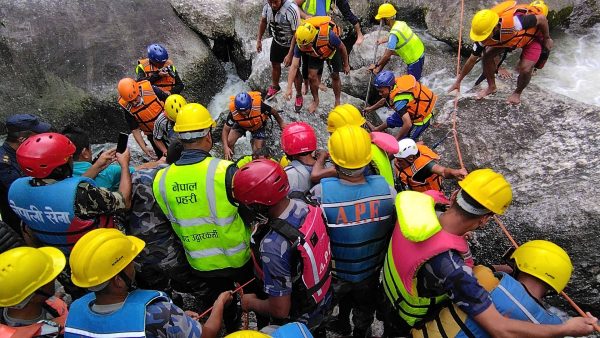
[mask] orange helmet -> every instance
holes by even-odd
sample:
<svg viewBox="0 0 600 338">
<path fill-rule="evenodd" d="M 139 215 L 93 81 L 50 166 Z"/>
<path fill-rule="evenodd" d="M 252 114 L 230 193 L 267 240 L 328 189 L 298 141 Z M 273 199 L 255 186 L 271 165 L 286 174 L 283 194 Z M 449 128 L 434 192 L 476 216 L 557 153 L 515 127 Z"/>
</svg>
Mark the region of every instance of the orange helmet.
<svg viewBox="0 0 600 338">
<path fill-rule="evenodd" d="M 118 92 L 121 97 L 128 102 L 133 100 L 138 97 L 139 91 L 137 83 L 134 79 L 130 78 L 124 78 L 119 81 L 118 86 Z"/>
</svg>

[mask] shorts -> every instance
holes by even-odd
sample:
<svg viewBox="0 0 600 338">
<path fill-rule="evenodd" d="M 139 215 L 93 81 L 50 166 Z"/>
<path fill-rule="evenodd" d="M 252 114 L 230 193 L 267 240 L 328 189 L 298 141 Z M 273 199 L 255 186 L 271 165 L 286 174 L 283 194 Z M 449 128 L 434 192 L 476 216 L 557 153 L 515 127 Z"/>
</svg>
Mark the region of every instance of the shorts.
<svg viewBox="0 0 600 338">
<path fill-rule="evenodd" d="M 541 55 L 542 51 L 542 46 L 541 42 L 537 39 L 533 39 L 529 44 L 522 48 L 521 59 L 523 59 L 537 63 Z"/>
<path fill-rule="evenodd" d="M 288 47 L 282 46 L 277 43 L 274 40 L 271 45 L 270 54 L 270 62 L 275 63 L 279 63 L 279 64 L 283 63 L 284 60 L 289 51 L 289 45 Z"/>
<path fill-rule="evenodd" d="M 252 132 L 250 132 L 251 134 L 251 138 L 254 139 L 264 140 L 266 137 L 266 131 L 264 123 L 263 126 L 260 128 Z M 247 130 L 244 129 L 236 123 L 232 128 L 243 136 L 245 135 Z"/>
<path fill-rule="evenodd" d="M 336 72 L 338 73 L 343 70 L 342 65 L 342 61 L 340 52 L 336 52 L 333 57 L 334 58 L 328 59 L 323 59 L 317 58 L 310 56 L 307 57 L 307 65 L 308 69 L 317 69 L 322 71 L 323 65 L 326 61 L 331 68 L 332 72 Z"/>
<path fill-rule="evenodd" d="M 308 62 L 309 56 L 305 54 L 302 54 L 301 59 L 302 75 L 302 77 L 306 82 L 308 78 Z M 318 75 L 322 75 L 323 71 L 323 67 L 322 67 L 318 69 Z"/>
<path fill-rule="evenodd" d="M 422 75 L 422 72 L 424 64 L 424 55 L 423 55 L 415 62 L 409 65 L 407 65 L 407 73 L 414 76 L 417 81 L 419 81 Z"/>
</svg>

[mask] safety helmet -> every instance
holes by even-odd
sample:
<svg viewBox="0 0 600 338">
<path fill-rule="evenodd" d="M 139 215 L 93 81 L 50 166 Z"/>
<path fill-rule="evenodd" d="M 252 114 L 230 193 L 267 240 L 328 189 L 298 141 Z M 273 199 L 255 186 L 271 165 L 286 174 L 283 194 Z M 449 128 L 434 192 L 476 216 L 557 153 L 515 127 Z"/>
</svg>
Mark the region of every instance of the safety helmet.
<svg viewBox="0 0 600 338">
<path fill-rule="evenodd" d="M 547 16 L 549 11 L 548 7 L 543 0 L 536 0 L 532 2 L 531 1 L 530 6 L 536 7 L 541 11 L 544 16 Z"/>
<path fill-rule="evenodd" d="M 72 274 L 71 278 L 74 284 L 83 288 L 89 288 L 97 286 L 109 280 L 115 276 L 132 262 L 137 255 L 141 252 L 145 245 L 145 241 L 133 236 L 127 236 L 116 229 L 110 228 L 99 228 L 89 232 L 79 239 L 74 246 L 69 259 Z"/>
<path fill-rule="evenodd" d="M 181 110 L 177 116 L 175 125 L 174 126 L 174 132 L 184 132 L 195 131 L 205 129 L 211 127 L 216 127 L 216 122 L 212 118 L 208 110 L 202 105 L 198 103 L 189 103 L 184 106 Z"/>
<path fill-rule="evenodd" d="M 169 95 L 165 101 L 164 108 L 167 116 L 171 121 L 175 121 L 178 114 L 181 110 L 187 103 L 184 97 L 178 94 Z"/>
<path fill-rule="evenodd" d="M 66 264 L 66 259 L 63 253 L 59 250 L 53 247 L 31 248 L 33 247 L 17 247 L 0 254 L 0 290 L 0 307 L 10 307 L 21 303 L 35 291 L 54 280 L 61 272 L 64 268 Z"/>
<path fill-rule="evenodd" d="M 389 87 L 393 87 L 395 83 L 395 76 L 393 72 L 388 70 L 384 70 L 377 74 L 374 81 L 374 85 L 376 88 Z"/>
<path fill-rule="evenodd" d="M 332 134 L 336 129 L 345 125 L 351 125 L 362 126 L 367 121 L 356 107 L 350 104 L 343 104 L 337 106 L 332 110 L 330 112 L 327 119 L 327 131 Z"/>
<path fill-rule="evenodd" d="M 244 92 L 237 94 L 234 101 L 235 107 L 237 110 L 241 110 L 243 111 L 250 110 L 252 107 L 252 98 L 248 93 Z"/>
<path fill-rule="evenodd" d="M 296 39 L 297 45 L 301 46 L 302 45 L 306 45 L 313 42 L 318 33 L 318 31 L 312 24 L 308 23 L 304 23 L 304 24 L 298 27 L 296 31 Z"/>
<path fill-rule="evenodd" d="M 66 136 L 56 133 L 43 133 L 29 137 L 24 143 L 20 145 L 16 152 L 17 161 L 23 172 L 32 177 L 37 178 L 44 178 L 51 174 L 53 170 L 67 163 L 72 155 L 75 153 L 76 147 Z"/>
<path fill-rule="evenodd" d="M 279 161 L 280 166 L 284 168 L 289 165 L 290 165 L 290 162 L 286 155 L 284 154 Z"/>
<path fill-rule="evenodd" d="M 316 150 L 317 146 L 317 139 L 313 128 L 308 124 L 304 122 L 294 122 L 287 125 L 282 132 L 281 137 L 281 143 L 284 153 L 288 155 L 295 155 Z"/>
<path fill-rule="evenodd" d="M 399 141 L 398 142 L 399 151 L 395 154 L 394 153 L 394 157 L 404 159 L 408 157 L 408 156 L 415 155 L 418 153 L 418 148 L 415 141 L 414 140 L 409 138 L 406 138 Z"/>
<path fill-rule="evenodd" d="M 566 251 L 557 245 L 551 242 L 543 240 L 533 240 L 522 245 L 514 251 L 510 258 L 515 260 L 516 265 L 519 270 L 535 277 L 543 281 L 553 288 L 557 293 L 561 292 L 569 281 L 573 270 L 573 265 Z"/>
<path fill-rule="evenodd" d="M 472 40 L 477 42 L 482 41 L 489 37 L 491 35 L 494 28 L 499 22 L 499 15 L 494 11 L 489 9 L 485 9 L 476 13 L 473 18 L 470 32 L 470 36 Z"/>
<path fill-rule="evenodd" d="M 380 5 L 378 9 L 377 15 L 375 17 L 376 20 L 380 20 L 383 18 L 390 18 L 395 16 L 397 12 L 393 5 L 388 3 L 383 3 L 385 4 Z"/>
<path fill-rule="evenodd" d="M 371 147 L 371 138 L 368 132 L 359 126 L 347 125 L 337 129 L 330 137 L 328 141 L 328 147 L 330 156 L 334 163 L 343 168 L 350 169 L 357 169 L 365 166 L 370 163 L 372 158 Z"/>
<path fill-rule="evenodd" d="M 137 82 L 131 78 L 124 78 L 119 81 L 118 86 L 118 92 L 121 98 L 128 102 L 132 101 L 138 97 L 140 92 L 139 91 Z"/>
<path fill-rule="evenodd" d="M 485 208 L 497 214 L 503 214 L 510 204 L 512 200 L 512 191 L 511 186 L 502 175 L 493 171 L 492 169 L 487 168 L 485 169 L 480 169 L 470 172 L 463 180 L 458 182 L 459 186 L 471 197 Z"/>
<path fill-rule="evenodd" d="M 166 48 L 159 44 L 152 44 L 148 46 L 147 51 L 148 59 L 153 63 L 157 63 L 161 64 L 167 61 L 168 59 L 168 53 L 166 49 Z"/>
<path fill-rule="evenodd" d="M 239 169 L 235 174 L 233 178 L 233 194 L 235 199 L 241 203 L 248 205 L 255 204 L 260 204 L 268 206 L 272 206 L 287 196 L 289 189 L 288 177 L 282 167 L 274 161 L 267 159 L 258 159 L 250 162 Z"/>
</svg>

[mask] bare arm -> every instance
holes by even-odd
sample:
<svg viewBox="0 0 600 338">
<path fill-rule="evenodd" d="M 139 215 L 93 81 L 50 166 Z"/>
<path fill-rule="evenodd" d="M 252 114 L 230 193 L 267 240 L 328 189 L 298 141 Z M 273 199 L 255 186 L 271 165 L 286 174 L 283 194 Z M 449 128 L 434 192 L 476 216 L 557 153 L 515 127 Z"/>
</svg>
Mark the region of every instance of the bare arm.
<svg viewBox="0 0 600 338">
<path fill-rule="evenodd" d="M 113 148 L 102 153 L 99 157 L 97 161 L 85 172 L 81 175 L 93 179 L 95 179 L 99 173 L 103 170 L 115 160 L 116 148 Z"/>
<path fill-rule="evenodd" d="M 337 172 L 335 169 L 335 167 L 325 168 L 325 161 L 329 156 L 328 151 L 319 151 L 317 158 L 310 175 L 311 182 L 315 184 L 320 182 L 321 178 L 332 177 L 337 177 Z"/>
<path fill-rule="evenodd" d="M 219 295 L 213 306 L 211 313 L 208 319 L 204 324 L 202 328 L 202 338 L 215 338 L 221 329 L 221 324 L 223 320 L 223 312 L 225 305 L 231 302 L 233 298 L 230 291 L 225 291 Z"/>
<path fill-rule="evenodd" d="M 138 128 L 131 131 L 131 132 L 136 142 L 140 147 L 143 152 L 147 155 L 151 157 L 151 153 L 144 140 L 142 134 L 141 130 Z"/>
<path fill-rule="evenodd" d="M 231 130 L 231 127 L 226 124 L 224 124 L 222 132 L 222 142 L 223 146 L 224 156 L 226 160 L 230 160 L 232 158 L 233 152 L 228 143 L 228 137 Z"/>
<path fill-rule="evenodd" d="M 121 167 L 121 174 L 119 186 L 119 191 L 123 197 L 125 202 L 126 207 L 128 210 L 131 206 L 132 192 L 132 182 L 130 173 L 129 169 L 130 153 L 129 149 L 127 149 L 122 153 L 116 153 L 116 157 L 118 162 Z"/>
<path fill-rule="evenodd" d="M 301 19 L 306 19 L 312 17 L 312 15 L 307 14 L 302 8 L 302 6 L 305 1 L 306 0 L 295 0 L 296 3 L 299 9 Z"/>
<path fill-rule="evenodd" d="M 286 90 L 285 97 L 287 100 L 291 99 L 292 90 L 292 86 L 297 74 L 299 68 L 300 62 L 300 58 L 294 56 L 292 62 L 291 66 L 288 73 L 287 87 Z"/>
<path fill-rule="evenodd" d="M 402 118 L 403 124 L 398 133 L 395 138 L 399 140 L 407 136 L 409 131 L 413 124 L 409 114 L 406 111 L 402 116 Z"/>
<path fill-rule="evenodd" d="M 275 318 L 288 318 L 291 306 L 291 296 L 287 295 L 278 297 L 271 296 L 266 300 L 262 300 L 257 298 L 255 294 L 245 294 L 242 299 L 242 309 L 248 311 L 252 310 L 261 314 L 265 315 L 269 315 Z"/>
<path fill-rule="evenodd" d="M 164 142 L 163 141 L 158 139 L 154 139 L 154 142 L 158 149 L 165 155 L 166 155 L 167 151 L 167 147 L 166 147 Z"/>
<path fill-rule="evenodd" d="M 374 111 L 384 106 L 385 104 L 386 98 L 381 98 L 381 99 L 371 106 L 367 107 L 364 108 L 365 112 L 369 113 Z"/>
<path fill-rule="evenodd" d="M 466 170 L 467 169 L 454 169 L 445 167 L 438 164 L 436 164 L 432 167 L 432 171 L 437 174 L 445 178 L 449 178 L 464 179 L 464 177 L 468 174 Z"/>
<path fill-rule="evenodd" d="M 536 15 L 537 22 L 537 26 L 543 37 L 543 45 L 547 50 L 551 50 L 553 47 L 553 41 L 551 37 L 550 36 L 549 26 L 548 21 L 546 17 L 542 15 Z"/>
<path fill-rule="evenodd" d="M 388 62 L 391 57 L 395 52 L 393 50 L 387 49 L 386 49 L 383 56 L 381 58 L 378 62 L 373 71 L 375 74 L 379 73 L 385 66 Z"/>
<path fill-rule="evenodd" d="M 277 110 L 271 107 L 271 113 L 275 119 L 279 126 L 282 131 L 285 128 L 285 124 L 282 118 Z"/>
<path fill-rule="evenodd" d="M 344 73 L 347 74 L 349 73 L 350 69 L 348 53 L 346 47 L 344 43 L 342 42 L 338 47 L 337 49 L 341 54 L 343 66 Z"/>
<path fill-rule="evenodd" d="M 260 53 L 262 50 L 262 38 L 266 30 L 267 24 L 267 19 L 264 17 L 262 17 L 259 23 L 258 33 L 257 40 L 256 50 Z"/>
<path fill-rule="evenodd" d="M 462 81 L 471 71 L 479 59 L 480 58 L 474 55 L 470 55 L 464 65 L 461 69 L 460 73 L 456 79 L 454 83 L 448 90 L 448 92 L 450 92 L 454 90 L 456 90 L 460 91 L 460 86 Z"/>
</svg>

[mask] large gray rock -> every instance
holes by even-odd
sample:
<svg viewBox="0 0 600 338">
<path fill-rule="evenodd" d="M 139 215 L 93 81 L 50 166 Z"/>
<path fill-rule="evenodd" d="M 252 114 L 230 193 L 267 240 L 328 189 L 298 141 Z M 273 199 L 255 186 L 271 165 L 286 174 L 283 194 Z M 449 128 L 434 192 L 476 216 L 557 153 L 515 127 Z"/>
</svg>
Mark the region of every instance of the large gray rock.
<svg viewBox="0 0 600 338">
<path fill-rule="evenodd" d="M 70 122 L 78 124 L 91 131 L 94 142 L 115 141 L 118 130 L 125 130 L 126 126 L 116 102 L 116 85 L 121 77 L 135 76 L 134 69 L 138 59 L 145 56 L 147 45 L 154 42 L 164 43 L 186 84 L 185 96 L 192 101 L 207 103 L 225 82 L 223 69 L 204 42 L 178 18 L 166 0 L 149 0 L 142 3 L 133 0 L 116 2 L 107 0 L 93 1 L 48 1 L 0 0 L 0 14 L 3 24 L 0 28 L 0 53 L 3 61 L 0 65 L 0 98 L 3 103 L 0 108 L 0 119 L 4 120 L 9 114 L 27 112 L 38 113 L 58 127 Z"/>
<path fill-rule="evenodd" d="M 583 0 L 577 2 L 573 10 L 573 13 L 570 17 L 570 27 L 577 31 L 585 29 L 593 26 L 600 23 L 600 1 L 596 0 Z"/>
</svg>

